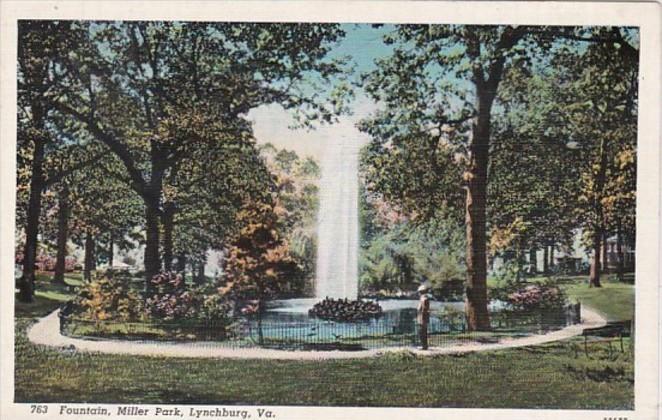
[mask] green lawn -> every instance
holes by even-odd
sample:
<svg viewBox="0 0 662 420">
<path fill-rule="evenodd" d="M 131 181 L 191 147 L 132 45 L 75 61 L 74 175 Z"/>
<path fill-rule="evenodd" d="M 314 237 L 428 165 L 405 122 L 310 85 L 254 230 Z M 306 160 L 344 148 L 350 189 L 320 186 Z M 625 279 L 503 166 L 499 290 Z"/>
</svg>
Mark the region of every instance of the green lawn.
<svg viewBox="0 0 662 420">
<path fill-rule="evenodd" d="M 633 285 L 609 281 L 603 278 L 601 288 L 588 288 L 586 284 L 576 284 L 568 285 L 564 287 L 570 298 L 578 301 L 585 305 L 595 309 L 606 317 L 608 321 L 621 321 L 633 319 L 633 315 L 635 298 L 635 290 Z"/>
<path fill-rule="evenodd" d="M 62 290 L 55 290 L 51 296 L 45 291 L 33 305 L 17 304 L 15 397 L 17 402 L 197 403 L 224 404 L 457 407 L 506 408 L 629 409 L 633 406 L 633 362 L 631 351 L 610 353 L 604 344 L 595 345 L 587 358 L 578 339 L 534 347 L 454 356 L 419 357 L 407 352 L 387 355 L 371 359 L 319 361 L 217 360 L 103 355 L 80 353 L 70 350 L 58 350 L 32 345 L 25 337 L 26 328 L 38 317 L 59 305 L 58 297 Z M 588 295 L 597 304 L 605 304 L 598 291 L 626 294 L 622 289 L 606 287 Z M 43 282 L 41 290 L 50 288 Z"/>
<path fill-rule="evenodd" d="M 588 288 L 588 276 L 562 276 L 554 279 L 557 283 L 567 294 L 570 300 L 579 302 L 596 310 L 606 317 L 608 321 L 620 321 L 631 320 L 633 316 L 635 300 L 635 289 L 633 284 L 619 283 L 613 275 L 603 274 L 601 277 L 601 288 Z M 550 280 L 546 277 L 536 277 L 528 280 L 532 282 L 540 282 Z"/>
</svg>

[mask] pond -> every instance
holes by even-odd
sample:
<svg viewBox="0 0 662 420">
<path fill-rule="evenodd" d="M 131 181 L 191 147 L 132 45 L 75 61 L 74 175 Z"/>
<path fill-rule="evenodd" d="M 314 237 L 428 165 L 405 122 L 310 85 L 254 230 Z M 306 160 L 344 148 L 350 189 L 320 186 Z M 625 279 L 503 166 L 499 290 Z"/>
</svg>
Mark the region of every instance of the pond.
<svg viewBox="0 0 662 420">
<path fill-rule="evenodd" d="M 418 301 L 392 299 L 378 301 L 384 311 L 381 317 L 357 322 L 341 322 L 321 320 L 307 314 L 317 299 L 292 299 L 271 302 L 267 311 L 259 323 L 254 319 L 246 322 L 242 334 L 266 345 L 305 347 L 315 348 L 315 345 L 326 344 L 336 344 L 340 347 L 375 348 L 390 346 L 405 346 L 418 345 L 418 328 L 416 321 Z M 443 302 L 431 301 L 431 315 L 428 330 L 432 345 L 440 346 L 455 344 L 459 341 L 475 340 L 482 341 L 496 340 L 505 336 L 522 336 L 561 328 L 576 321 L 563 310 L 550 312 L 518 313 L 507 310 L 507 306 L 501 302 L 492 302 L 489 307 L 493 331 L 486 333 L 467 333 L 463 302 Z"/>
<path fill-rule="evenodd" d="M 192 341 L 232 347 L 263 347 L 296 350 L 318 350 L 322 349 L 357 350 L 391 347 L 409 347 L 418 345 L 418 327 L 416 320 L 418 300 L 379 300 L 384 313 L 379 317 L 363 321 L 343 322 L 322 320 L 308 315 L 308 311 L 318 299 L 290 299 L 269 302 L 267 310 L 259 320 L 256 316 L 235 319 L 229 324 L 210 321 L 183 320 L 139 322 L 101 321 L 89 321 L 65 315 L 60 317 L 61 332 L 65 335 L 83 338 L 97 337 L 147 341 Z M 467 342 L 495 342 L 506 337 L 519 337 L 562 328 L 569 324 L 579 322 L 579 308 L 573 306 L 551 310 L 522 313 L 509 310 L 502 302 L 493 302 L 489 307 L 491 318 L 492 332 L 467 332 L 464 314 L 464 304 L 460 302 L 443 302 L 431 301 L 431 316 L 428 330 L 430 346 L 438 347 L 449 346 Z"/>
</svg>

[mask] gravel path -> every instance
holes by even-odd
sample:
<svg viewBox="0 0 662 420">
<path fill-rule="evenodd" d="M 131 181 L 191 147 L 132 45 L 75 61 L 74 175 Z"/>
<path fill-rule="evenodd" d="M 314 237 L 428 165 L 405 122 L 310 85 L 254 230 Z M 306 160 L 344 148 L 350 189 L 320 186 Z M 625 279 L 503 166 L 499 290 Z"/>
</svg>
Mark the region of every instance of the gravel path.
<svg viewBox="0 0 662 420">
<path fill-rule="evenodd" d="M 582 307 L 582 323 L 569 326 L 563 329 L 545 334 L 525 337 L 504 339 L 496 343 L 473 343 L 461 344 L 448 347 L 432 347 L 428 350 L 422 350 L 411 347 L 397 347 L 360 351 L 296 351 L 255 348 L 227 348 L 211 342 L 187 343 L 164 343 L 95 339 L 79 339 L 67 337 L 60 334 L 59 327 L 58 310 L 41 319 L 29 329 L 27 335 L 29 340 L 36 344 L 53 347 L 73 349 L 77 351 L 113 354 L 125 354 L 145 356 L 157 356 L 203 358 L 264 359 L 303 360 L 346 359 L 374 357 L 390 352 L 408 351 L 420 355 L 433 355 L 452 354 L 503 349 L 542 344 L 569 338 L 580 334 L 584 328 L 599 327 L 606 324 L 606 320 L 593 310 Z"/>
</svg>

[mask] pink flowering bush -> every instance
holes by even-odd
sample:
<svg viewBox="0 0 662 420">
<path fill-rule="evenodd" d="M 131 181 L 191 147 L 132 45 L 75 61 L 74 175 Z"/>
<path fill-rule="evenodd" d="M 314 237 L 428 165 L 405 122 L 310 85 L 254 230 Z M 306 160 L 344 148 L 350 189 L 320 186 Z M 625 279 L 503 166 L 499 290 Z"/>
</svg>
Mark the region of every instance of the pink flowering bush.
<svg viewBox="0 0 662 420">
<path fill-rule="evenodd" d="M 45 255 L 40 262 L 38 257 L 37 265 L 40 265 L 40 270 L 45 271 L 54 271 L 56 266 L 56 258 Z M 65 272 L 70 272 L 74 270 L 76 263 L 76 258 L 68 255 L 65 259 Z"/>
<path fill-rule="evenodd" d="M 512 306 L 516 310 L 528 311 L 537 309 L 554 308 L 562 307 L 566 302 L 565 294 L 558 287 L 554 286 L 535 284 L 531 284 L 515 291 L 507 296 L 507 300 Z"/>
<path fill-rule="evenodd" d="M 54 271 L 57 262 L 56 257 L 49 255 L 43 251 L 40 251 L 36 256 L 35 266 L 38 271 Z M 76 261 L 75 257 L 71 256 L 67 256 L 65 259 L 65 271 L 68 272 L 74 271 L 76 265 Z M 15 254 L 15 264 L 22 264 L 24 257 L 23 253 L 18 250 Z"/>
<path fill-rule="evenodd" d="M 147 317 L 167 320 L 182 319 L 188 319 L 225 320 L 230 310 L 230 304 L 216 291 L 211 291 L 195 288 L 187 288 L 181 274 L 170 272 L 162 272 L 152 277 L 151 284 L 154 293 L 144 301 Z"/>
<path fill-rule="evenodd" d="M 43 252 L 39 252 L 36 256 L 36 262 L 35 260 L 36 269 L 40 271 L 48 271 L 50 267 L 53 270 L 55 266 L 55 258 L 48 255 Z"/>
<path fill-rule="evenodd" d="M 169 272 L 162 272 L 152 277 L 151 284 L 154 293 L 146 299 L 145 303 L 147 314 L 151 317 L 163 319 L 171 319 L 188 318 L 194 316 L 194 294 L 187 290 L 184 280 L 181 274 Z"/>
</svg>

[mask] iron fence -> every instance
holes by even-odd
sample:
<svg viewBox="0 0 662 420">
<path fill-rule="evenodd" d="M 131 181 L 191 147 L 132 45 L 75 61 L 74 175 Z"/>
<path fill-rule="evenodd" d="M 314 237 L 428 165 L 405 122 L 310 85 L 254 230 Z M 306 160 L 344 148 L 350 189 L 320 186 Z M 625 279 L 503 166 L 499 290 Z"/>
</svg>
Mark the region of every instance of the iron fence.
<svg viewBox="0 0 662 420">
<path fill-rule="evenodd" d="M 218 346 L 233 347 L 259 347 L 287 349 L 321 350 L 326 349 L 357 350 L 387 347 L 407 347 L 419 345 L 419 327 L 414 318 L 408 317 L 348 323 L 312 319 L 308 321 L 252 318 L 242 318 L 231 320 L 196 319 L 135 321 L 82 319 L 74 314 L 70 304 L 64 306 L 60 313 L 60 331 L 65 336 L 92 339 L 104 338 L 153 342 L 192 341 Z M 579 315 L 580 309 L 578 304 L 554 310 L 540 311 L 530 313 L 502 311 L 491 314 L 492 332 L 468 332 L 464 316 L 433 316 L 428 327 L 429 342 L 431 346 L 447 346 L 468 341 L 495 342 L 504 337 L 523 336 L 561 328 L 566 325 L 580 322 Z"/>
</svg>

